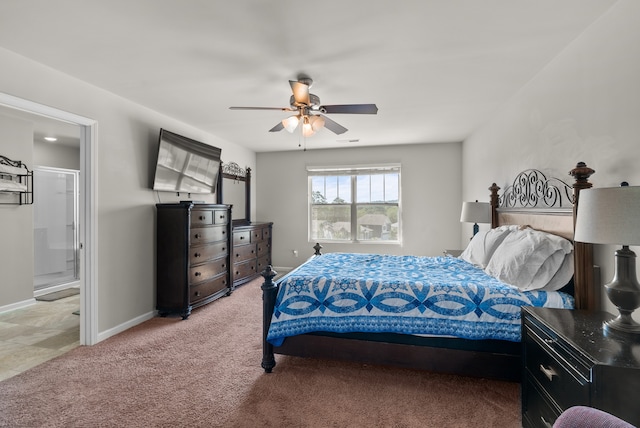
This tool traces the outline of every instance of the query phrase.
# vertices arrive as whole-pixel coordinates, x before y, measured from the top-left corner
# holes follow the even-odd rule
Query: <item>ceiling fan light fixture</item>
[[[313,128],[312,124],[308,116],[304,116],[302,128],[302,133],[304,137],[308,137],[312,136],[316,132]]]
[[[314,115],[315,116],[310,116],[309,121],[314,132],[316,132],[323,128],[325,124],[325,120],[322,116]]]
[[[289,133],[293,133],[296,128],[297,128],[299,121],[299,117],[298,115],[294,115],[289,117],[282,120],[282,123],[284,127]]]

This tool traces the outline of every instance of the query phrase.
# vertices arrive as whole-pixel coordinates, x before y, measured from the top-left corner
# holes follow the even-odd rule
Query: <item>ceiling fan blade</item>
[[[328,105],[320,106],[319,108],[323,113],[328,114],[377,114],[378,109],[375,104],[346,104],[344,105]]]
[[[284,126],[282,122],[279,122],[279,123],[269,130],[269,132],[277,132],[282,130],[283,128],[284,130]]]
[[[335,133],[339,135],[347,131],[348,131],[348,129],[327,117],[323,115],[319,115],[325,120],[324,127]]]
[[[307,106],[310,105],[309,89],[308,85],[297,81],[293,81],[289,80],[292,90],[293,94],[296,105],[303,105]]]
[[[288,107],[238,107],[232,106],[234,107],[229,107],[230,110],[269,110],[288,111],[297,111],[297,109],[293,109]]]

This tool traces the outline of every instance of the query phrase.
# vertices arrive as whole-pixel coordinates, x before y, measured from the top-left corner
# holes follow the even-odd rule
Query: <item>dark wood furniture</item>
[[[263,274],[265,281],[263,285],[263,353],[262,366],[268,374],[276,365],[274,354],[341,359],[376,364],[392,365],[475,376],[521,381],[521,343],[493,340],[472,340],[444,337],[423,337],[408,335],[372,333],[368,334],[329,334],[321,332],[310,334],[288,337],[281,346],[275,347],[266,340],[279,284],[285,279],[287,274],[274,283],[275,272],[268,268]],[[538,170],[528,170],[519,174],[501,196],[497,192],[501,189],[494,183],[491,187],[492,227],[509,224],[528,225],[536,229],[551,232],[572,239],[579,191],[592,186],[587,180],[594,171],[581,162],[569,173],[576,179],[572,186],[557,179],[548,179]],[[594,283],[593,274],[592,248],[590,244],[575,244],[574,248],[575,266],[574,282],[576,309],[596,309],[600,291]],[[320,255],[318,246],[314,258]]]
[[[244,207],[232,207],[233,211],[233,224],[249,224],[251,221],[251,168],[242,168],[235,162],[220,163],[219,176],[217,183],[216,194],[216,202],[219,204],[232,204],[231,200],[239,198],[241,203]],[[230,193],[229,184],[236,183],[243,184],[243,196],[234,195],[229,198],[223,196]],[[227,181],[228,185],[222,185]]]
[[[551,427],[559,415],[570,406],[579,405],[594,407],[615,415],[635,425],[640,426],[640,412],[637,393],[640,389],[640,337],[631,335],[625,336],[606,335],[602,327],[602,322],[615,317],[607,312],[524,307],[522,311],[523,343],[522,421],[524,427]]]
[[[157,310],[162,317],[175,312],[186,319],[193,309],[208,303],[218,298],[231,293],[230,260],[231,213],[229,205],[209,204],[195,204],[188,201],[174,204],[157,204],[157,248],[156,271]]]
[[[251,223],[243,225],[234,225],[232,233],[233,237],[232,266],[232,279],[234,288],[258,277],[262,271],[266,266],[271,264],[271,243],[272,223],[268,222],[262,223]]]
[[[251,197],[251,168],[241,168],[236,162],[226,162],[220,164],[219,178],[217,188],[217,200],[219,204],[237,201],[240,207],[232,206],[232,231],[231,274],[232,288],[243,284],[259,276],[261,271],[271,263],[272,223],[268,222],[251,222],[251,211],[250,207]]]

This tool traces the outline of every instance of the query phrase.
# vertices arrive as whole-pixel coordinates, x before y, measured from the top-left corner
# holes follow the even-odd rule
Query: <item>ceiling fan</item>
[[[285,129],[291,133],[301,124],[303,137],[309,137],[324,127],[337,134],[344,134],[348,129],[324,115],[327,114],[377,114],[378,109],[375,104],[354,104],[332,105],[321,105],[319,97],[309,92],[313,82],[312,78],[305,76],[299,76],[297,81],[289,81],[293,94],[290,98],[290,107],[230,107],[231,110],[275,110],[295,112],[295,114],[286,118],[269,130],[269,132],[277,132]]]

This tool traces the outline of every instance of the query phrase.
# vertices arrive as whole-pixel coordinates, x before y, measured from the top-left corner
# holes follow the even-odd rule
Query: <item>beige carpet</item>
[[[351,427],[520,427],[519,384],[383,367],[276,356],[278,364],[272,374],[264,374],[261,368],[261,295],[258,280],[238,288],[233,294],[197,310],[185,321],[175,318],[155,318],[92,347],[82,347],[0,383],[0,427]]]

